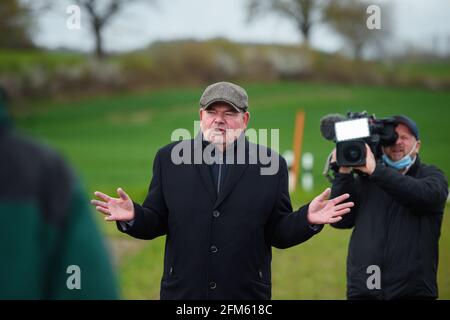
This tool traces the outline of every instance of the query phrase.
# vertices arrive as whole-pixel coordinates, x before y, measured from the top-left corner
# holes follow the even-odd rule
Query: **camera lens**
[[[360,166],[365,164],[366,150],[365,141],[361,140],[350,140],[348,141],[344,141],[336,143],[336,150],[337,164],[340,166]]]
[[[363,152],[362,152],[361,148],[357,145],[349,145],[348,147],[343,150],[344,151],[343,153],[344,157],[347,161],[352,163],[354,162],[358,162],[362,157]]]

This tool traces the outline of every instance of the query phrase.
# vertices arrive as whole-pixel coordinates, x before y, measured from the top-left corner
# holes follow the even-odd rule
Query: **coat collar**
[[[412,166],[406,171],[405,175],[414,176],[416,176],[418,170],[421,164],[420,159],[418,154],[417,154],[416,158]]]
[[[201,164],[194,164],[201,178],[203,184],[207,190],[209,196],[214,204],[214,208],[216,208],[226,199],[233,189],[236,184],[239,180],[246,169],[248,165],[248,159],[249,143],[245,136],[244,132],[234,143],[233,146],[235,151],[234,156],[234,164],[229,165],[228,173],[224,182],[222,190],[217,196],[211,176],[210,169],[206,163],[205,164],[202,157]],[[203,135],[200,133],[194,138],[194,152],[203,153],[203,150],[209,143],[203,139]],[[245,152],[245,159],[244,164],[240,164],[236,163],[236,156],[237,152],[240,148],[244,148]]]

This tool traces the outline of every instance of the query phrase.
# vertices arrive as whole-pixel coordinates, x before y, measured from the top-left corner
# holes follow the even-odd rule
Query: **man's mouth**
[[[214,127],[213,132],[217,133],[222,134],[226,133],[226,129],[219,128],[215,128]]]
[[[402,156],[404,154],[403,150],[393,150],[392,153],[394,156]]]

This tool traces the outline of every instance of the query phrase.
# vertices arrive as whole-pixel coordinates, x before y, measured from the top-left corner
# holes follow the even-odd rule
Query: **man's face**
[[[391,160],[396,161],[400,160],[408,154],[412,149],[414,147],[412,154],[411,152],[411,157],[415,157],[419,151],[420,145],[420,141],[416,140],[415,136],[412,134],[408,127],[400,123],[395,129],[398,135],[398,139],[397,139],[395,144],[387,147],[383,147],[384,152]],[[417,142],[416,146],[413,145]]]
[[[228,104],[219,102],[211,106],[206,110],[200,108],[200,128],[206,140],[215,144],[229,144],[234,142],[246,128],[249,120],[249,112],[244,113],[236,111],[237,110]]]

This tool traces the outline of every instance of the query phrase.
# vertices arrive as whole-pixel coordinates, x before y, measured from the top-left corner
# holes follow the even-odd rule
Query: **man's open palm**
[[[335,223],[341,220],[343,215],[350,212],[350,208],[354,206],[354,202],[350,202],[340,203],[349,198],[349,194],[344,194],[330,200],[328,198],[331,192],[330,188],[328,188],[321,194],[312,200],[309,206],[308,213],[308,222],[311,224],[326,224]]]
[[[123,189],[119,188],[118,187],[117,192],[120,198],[113,198],[101,192],[96,191],[94,194],[103,201],[95,200],[91,200],[91,203],[96,206],[96,210],[106,215],[105,220],[110,221],[129,221],[134,219],[134,208],[133,203],[129,196],[125,193]]]

